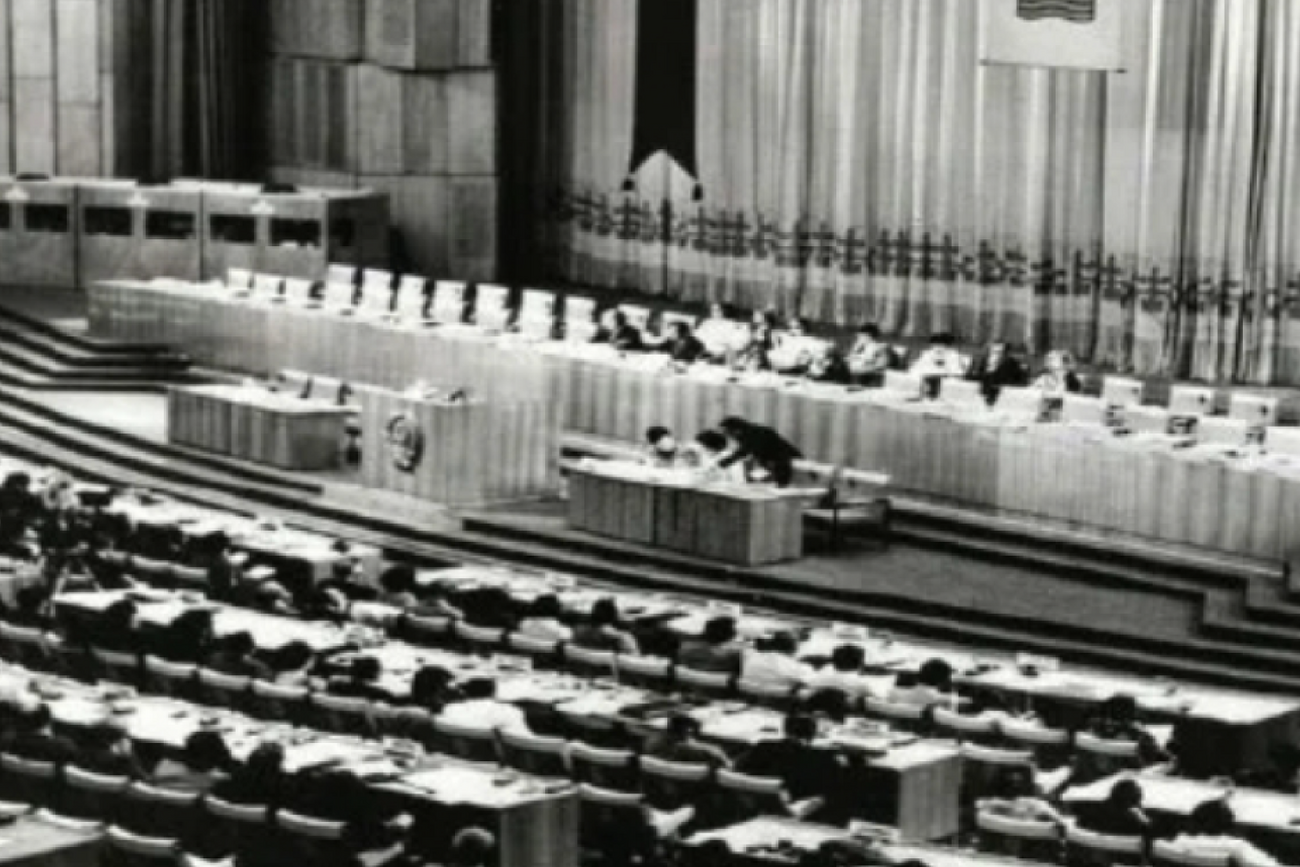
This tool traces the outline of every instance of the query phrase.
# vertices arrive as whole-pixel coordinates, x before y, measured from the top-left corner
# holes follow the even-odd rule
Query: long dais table
[[[572,527],[604,536],[742,566],[754,566],[798,559],[802,554],[802,504],[799,498],[773,488],[754,486],[696,486],[685,473],[659,472],[602,461],[571,470],[569,478],[569,522]]]
[[[255,386],[204,385],[170,388],[168,394],[168,437],[170,442],[220,453],[244,460],[291,470],[312,471],[331,469],[339,465],[347,419],[357,413],[356,407],[341,406],[328,401],[300,397]]]
[[[604,346],[524,343],[459,326],[437,327],[258,302],[222,290],[175,283],[112,282],[93,285],[90,291],[90,327],[95,336],[180,344],[204,364],[265,374],[288,367],[399,388],[433,371],[447,374],[473,388],[545,393],[562,408],[562,424],[567,430],[638,442],[647,426],[664,423],[686,438],[731,414],[776,427],[814,460],[890,472],[893,487],[1012,514],[1026,514],[1084,527],[1270,560],[1288,559],[1300,546],[1300,461],[1277,455],[1237,458],[1196,449],[1177,449],[1161,437],[1115,437],[1105,428],[1081,429],[1061,424],[1026,424],[991,413],[954,410],[939,404],[899,402],[880,392],[786,381],[770,375],[740,376],[708,365],[677,372],[662,358],[621,355]]]

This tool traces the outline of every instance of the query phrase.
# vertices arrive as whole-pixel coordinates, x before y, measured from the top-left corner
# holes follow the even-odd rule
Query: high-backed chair
[[[1269,452],[1293,457],[1300,456],[1300,427],[1292,427],[1272,426],[1266,428],[1264,434],[1264,447]]]
[[[1071,748],[1071,734],[1068,730],[1046,727],[1036,722],[1017,719],[1005,718],[998,722],[998,728],[1003,738],[1012,748],[1028,750],[1032,752],[1037,763],[1051,765],[1063,760],[1069,755]]]
[[[1031,423],[1040,420],[1044,414],[1045,400],[1040,389],[1020,387],[1004,387],[999,390],[995,406],[996,410],[1013,419]]]
[[[252,279],[251,294],[254,299],[272,303],[280,298],[283,281],[282,277],[267,274],[255,273]]]
[[[360,302],[361,311],[373,316],[385,317],[391,314],[393,305],[393,289],[394,275],[389,271],[377,269],[366,269],[363,273]]]
[[[250,712],[257,718],[287,722],[297,722],[303,718],[310,691],[305,687],[283,685],[256,679],[251,682],[248,694],[245,698],[245,703]]]
[[[1230,418],[1243,420],[1253,427],[1265,427],[1276,425],[1279,419],[1279,398],[1235,392],[1230,395],[1228,414]]]
[[[210,669],[199,667],[197,671],[196,684],[197,696],[200,701],[207,704],[222,707],[242,709],[244,705],[244,699],[250,688],[252,680],[249,676],[232,675]]]
[[[91,654],[95,662],[97,675],[115,683],[136,687],[140,686],[142,666],[140,657],[136,654],[95,648],[91,648]]]
[[[369,704],[365,699],[354,697],[333,695],[328,693],[315,693],[310,695],[304,708],[304,712],[309,725],[329,731],[366,737],[375,737],[377,733],[375,725],[370,713]]]
[[[942,401],[950,405],[961,408],[980,409],[987,407],[987,400],[982,392],[982,383],[954,378],[946,378],[941,381],[939,396]]]
[[[322,305],[329,310],[341,313],[350,313],[355,309],[357,290],[354,268],[352,279],[346,281],[327,278],[322,294]]]
[[[884,377],[883,390],[895,396],[910,400],[921,398],[924,392],[924,381],[922,377],[903,371],[886,370]]]
[[[981,715],[966,715],[946,708],[936,707],[933,712],[933,718],[937,735],[948,737],[963,743],[990,744],[998,739],[1000,735],[997,717]]]
[[[509,633],[506,638],[506,647],[513,653],[522,655],[531,659],[534,666],[554,667],[560,652],[561,641],[541,638],[515,633]]]
[[[1182,417],[1200,417],[1212,414],[1214,409],[1215,392],[1211,388],[1184,386],[1171,387],[1169,404],[1168,408],[1171,415]]]
[[[240,291],[246,291],[251,288],[253,279],[253,271],[241,268],[229,268],[226,273],[225,284],[229,289]]]
[[[482,328],[497,331],[504,330],[509,323],[511,312],[509,306],[509,290],[505,285],[485,284],[477,284],[474,309],[474,323]]]
[[[436,282],[430,310],[430,317],[433,321],[444,324],[458,324],[464,320],[466,297],[466,287],[464,283],[459,281],[445,281],[441,280]]]
[[[678,809],[685,805],[702,803],[713,790],[713,770],[709,765],[702,763],[678,762],[668,761],[647,755],[640,758],[640,776],[641,790],[649,804],[658,809]]]
[[[1103,381],[1101,397],[1107,407],[1126,407],[1141,404],[1144,391],[1144,385],[1140,380],[1124,377],[1106,376]]]
[[[436,746],[439,751],[473,762],[499,764],[500,754],[496,732],[491,727],[474,727],[461,725],[441,718],[434,718],[434,733]]]
[[[56,763],[32,760],[4,752],[0,757],[0,796],[6,800],[23,802],[46,806],[58,806],[61,789]]]
[[[716,774],[720,795],[723,800],[722,812],[734,821],[742,821],[758,816],[783,816],[801,818],[809,814],[821,804],[817,798],[801,802],[793,802],[780,779],[754,776],[728,769],[719,769]]]
[[[403,275],[398,284],[395,301],[395,313],[400,319],[420,322],[428,319],[429,301],[429,286],[426,278],[416,275]]]
[[[589,343],[594,337],[598,328],[595,320],[596,304],[594,299],[570,295],[566,297],[564,304],[564,318],[563,325],[565,341],[573,343]]]
[[[639,784],[639,771],[634,753],[630,750],[602,748],[581,742],[574,742],[569,748],[569,762],[573,778],[579,782],[597,786],[604,789],[619,791],[637,791]]]
[[[1195,429],[1195,435],[1198,443],[1228,446],[1242,446],[1248,442],[1251,431],[1250,423],[1242,419],[1213,416],[1206,416],[1198,419]]]
[[[621,681],[636,686],[654,690],[663,691],[669,687],[672,679],[671,664],[666,658],[648,656],[637,656],[617,654],[615,662]]]
[[[520,307],[515,325],[521,334],[536,340],[547,340],[551,338],[554,330],[556,318],[556,299],[554,293],[535,289],[527,289],[522,292]]]
[[[136,833],[152,836],[171,837],[182,840],[190,840],[195,833],[200,811],[201,793],[169,789],[138,781],[130,784],[123,793],[123,807],[116,820],[119,824]]]
[[[616,671],[616,654],[611,651],[601,651],[569,644],[564,646],[562,653],[563,664],[568,669],[587,676],[610,676]]]
[[[1170,432],[1173,418],[1169,410],[1162,407],[1146,406],[1131,404],[1122,408],[1121,413],[1124,425],[1128,429],[1137,433],[1166,434]]]
[[[1061,421],[1066,424],[1099,426],[1105,426],[1108,421],[1107,405],[1103,399],[1075,394],[1065,394],[1062,400]]]

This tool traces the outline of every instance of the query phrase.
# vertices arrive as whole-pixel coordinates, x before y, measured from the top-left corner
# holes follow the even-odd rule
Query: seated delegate
[[[803,457],[803,453],[770,427],[754,424],[737,417],[728,417],[721,422],[720,429],[727,437],[731,445],[731,453],[719,463],[725,467],[744,462],[748,462],[747,476],[752,480],[769,480],[779,487],[788,487],[793,477],[793,462]]]

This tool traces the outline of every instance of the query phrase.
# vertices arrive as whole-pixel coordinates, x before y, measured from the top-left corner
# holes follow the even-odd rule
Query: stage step
[[[5,303],[4,295],[0,293],[0,321],[8,322],[33,335],[39,335],[64,347],[105,354],[147,354],[169,356],[174,354],[173,348],[162,343],[106,340],[63,329],[40,318],[28,315]]]

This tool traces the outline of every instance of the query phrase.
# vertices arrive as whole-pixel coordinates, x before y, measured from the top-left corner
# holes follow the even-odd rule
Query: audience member
[[[148,779],[148,774],[135,752],[123,729],[113,721],[102,721],[83,731],[78,737],[79,743],[74,763],[77,767],[99,774],[129,777],[135,780]]]
[[[647,446],[644,456],[645,462],[653,467],[669,469],[677,466],[679,454],[678,444],[671,430],[662,426],[652,426],[647,430],[645,435]]]
[[[265,805],[276,809],[287,800],[291,791],[291,780],[284,770],[284,747],[277,742],[265,742],[258,745],[249,755],[243,764],[235,767],[229,777],[216,782],[210,791],[213,795],[228,802],[246,805]]]
[[[732,446],[731,453],[720,462],[720,466],[729,466],[746,460],[751,466],[748,474],[750,478],[769,479],[779,487],[788,487],[793,477],[793,462],[803,457],[803,453],[770,427],[755,424],[734,416],[723,419],[719,427],[728,438]]]
[[[204,662],[204,666],[214,671],[231,675],[269,679],[274,678],[274,673],[270,667],[254,655],[256,648],[252,635],[248,632],[240,631],[221,637],[214,642],[213,649]]]
[[[995,403],[1002,387],[1021,387],[1028,384],[1028,370],[1020,358],[1021,353],[1017,348],[1000,341],[995,341],[988,344],[985,349],[972,363],[966,372],[966,379],[980,383],[982,393],[989,404]]]
[[[955,348],[956,338],[950,333],[935,333],[931,338],[929,347],[920,354],[910,369],[911,373],[926,378],[960,377],[965,375],[968,364],[966,358]]]
[[[377,598],[378,602],[405,610],[415,607],[419,601],[416,594],[417,580],[415,569],[407,564],[397,564],[386,569],[380,574],[379,582],[381,589]]]
[[[619,614],[615,601],[609,598],[603,598],[594,602],[587,621],[574,626],[572,641],[574,646],[603,651],[611,651],[624,654],[635,655],[640,652],[637,640],[628,632],[621,628]]]
[[[689,638],[683,641],[677,654],[677,663],[680,667],[709,672],[735,674],[740,670],[743,648],[737,640],[736,622],[734,617],[713,617],[706,623],[702,636]]]
[[[817,671],[807,679],[806,684],[810,690],[834,689],[841,691],[851,698],[869,697],[878,697],[871,681],[863,676],[863,668],[865,664],[865,652],[859,644],[840,644],[832,650],[830,663]]]
[[[696,442],[699,455],[699,470],[701,481],[707,484],[719,484],[744,485],[747,481],[742,463],[723,464],[730,453],[730,444],[725,435],[716,430],[707,430],[697,435]]]
[[[744,773],[757,776],[782,779],[788,794],[795,800],[832,795],[842,785],[843,767],[834,752],[813,747],[813,742],[817,735],[817,722],[812,716],[802,713],[792,713],[786,717],[783,728],[784,736],[780,739],[761,741],[737,760],[736,767]]]
[[[353,658],[347,668],[347,673],[343,676],[331,678],[327,681],[326,691],[333,695],[377,701],[390,701],[393,695],[381,685],[382,667],[380,660],[372,656],[361,655]]]
[[[685,713],[677,713],[670,717],[663,733],[651,739],[646,748],[646,755],[672,762],[706,764],[712,767],[729,767],[731,762],[725,752],[718,747],[699,740],[700,723]]]
[[[889,693],[888,700],[893,703],[927,707],[936,706],[955,708],[959,702],[959,697],[955,691],[952,679],[953,671],[951,665],[945,660],[938,658],[932,658],[923,663],[912,683],[904,683],[904,679],[900,677],[899,682]]]
[[[1143,792],[1138,782],[1130,778],[1123,778],[1114,783],[1104,801],[1076,804],[1075,812],[1079,827],[1095,833],[1119,836],[1147,836],[1151,828],[1151,820],[1142,810]]]
[[[890,368],[891,352],[889,344],[882,341],[879,327],[874,323],[866,323],[860,329],[847,357],[846,362],[854,381],[864,386],[872,388],[881,386],[884,381],[884,374]]]
[[[793,687],[803,684],[812,674],[811,667],[797,659],[798,642],[796,636],[791,633],[782,631],[771,636],[757,648],[749,651],[743,657],[740,679],[769,685]]]
[[[667,340],[659,348],[668,353],[672,361],[681,364],[691,364],[701,359],[706,353],[705,345],[692,332],[690,325],[682,321],[674,321],[668,327],[669,335]]]
[[[1034,380],[1032,386],[1040,391],[1047,397],[1061,397],[1068,393],[1079,393],[1082,389],[1082,383],[1074,368],[1073,357],[1068,351],[1054,350],[1047,353],[1044,359],[1045,370]]]
[[[460,690],[465,699],[448,704],[441,713],[440,718],[450,723],[469,727],[521,732],[529,732],[529,727],[526,716],[520,708],[496,699],[496,682],[486,678],[473,678],[463,683]]]
[[[830,384],[849,385],[852,379],[852,374],[845,357],[840,349],[832,345],[827,345],[821,354],[813,358],[808,364],[803,375],[810,381]]]
[[[151,781],[164,788],[205,793],[226,779],[236,763],[221,735],[214,731],[200,730],[190,735],[186,740],[181,756],[176,759],[164,759],[155,770]]]
[[[311,686],[314,681],[313,675],[317,662],[317,656],[309,644],[300,640],[294,640],[264,654],[266,664],[271,672],[269,679],[278,685],[289,686]]]
[[[420,668],[412,678],[407,702],[408,706],[428,711],[436,715],[440,713],[449,703],[461,700],[465,697],[454,685],[454,678],[451,672],[439,666],[433,665],[425,665]]]
[[[0,736],[0,750],[29,760],[65,764],[72,760],[77,752],[77,745],[69,739],[54,735],[52,731],[52,717],[49,707],[32,696],[23,696],[20,704],[14,711],[10,730]]]

